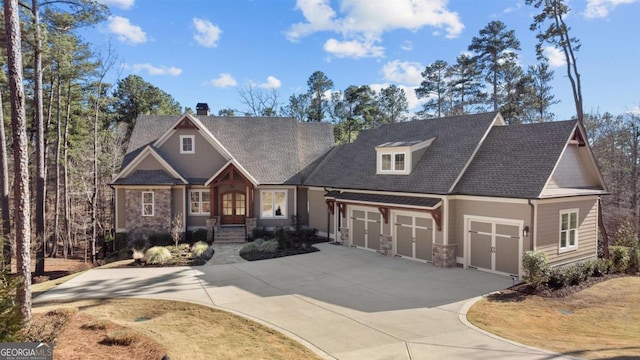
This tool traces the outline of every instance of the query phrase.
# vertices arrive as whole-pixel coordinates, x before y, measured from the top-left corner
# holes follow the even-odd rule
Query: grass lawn
[[[593,359],[602,358],[640,358],[640,277],[623,277],[609,280],[563,298],[547,298],[503,292],[502,294],[483,299],[472,306],[467,315],[469,321],[480,328],[503,337],[528,345],[575,356]]]
[[[143,299],[95,299],[63,303],[38,304],[33,307],[34,313],[43,313],[53,310],[58,312],[63,308],[71,308],[78,309],[80,318],[69,322],[59,336],[60,341],[54,345],[54,357],[69,358],[74,354],[80,358],[101,359],[113,358],[114,348],[124,353],[117,354],[122,358],[143,359],[159,359],[156,348],[166,352],[172,360],[183,359],[320,359],[314,353],[297,342],[269,328],[226,312],[195,304],[171,301]],[[132,331],[143,335],[133,345],[125,347],[105,344],[105,337],[112,326],[123,327],[117,331]],[[150,344],[149,339],[156,343]]]

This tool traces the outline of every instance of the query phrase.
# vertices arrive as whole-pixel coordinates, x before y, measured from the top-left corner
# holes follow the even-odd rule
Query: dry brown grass
[[[621,277],[597,284],[590,288],[573,294],[564,298],[544,298],[537,296],[523,296],[506,293],[502,296],[493,296],[478,302],[469,310],[467,317],[471,323],[483,329],[501,336],[524,344],[567,354],[594,359],[599,358],[640,358],[640,277]]]
[[[86,328],[100,328],[100,322],[107,320],[148,337],[163,346],[172,360],[185,359],[319,359],[314,353],[297,342],[269,328],[226,312],[195,304],[180,302],[144,299],[114,299],[102,300],[98,299],[63,303],[40,304],[33,310],[39,312],[57,308],[77,308],[82,315],[91,317],[82,325]],[[106,334],[115,330],[105,325],[104,335],[96,341],[103,341]],[[86,348],[87,341],[78,335],[75,341]],[[73,344],[62,343],[53,347],[54,351]],[[113,348],[122,348],[114,345],[102,355],[110,354]],[[68,359],[67,355],[58,357]],[[135,356],[122,358],[140,358]]]

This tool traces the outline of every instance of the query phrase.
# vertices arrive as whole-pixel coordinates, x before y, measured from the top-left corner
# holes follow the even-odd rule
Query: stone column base
[[[455,254],[456,244],[447,244],[449,245],[435,244],[434,242],[433,246],[432,255],[433,265],[437,267],[442,267],[447,268],[456,266],[456,256]]]
[[[253,233],[253,231],[257,226],[257,219],[255,218],[245,218],[245,224],[247,233],[249,237],[251,237]]]
[[[380,253],[385,256],[391,256],[393,255],[392,242],[392,237],[389,235],[381,235],[380,238]]]
[[[339,241],[342,245],[349,246],[349,228],[345,227],[340,227],[339,230],[340,234]]]
[[[210,244],[213,240],[213,232],[218,230],[218,217],[215,217],[210,219],[206,219],[206,223],[207,235],[206,239]]]

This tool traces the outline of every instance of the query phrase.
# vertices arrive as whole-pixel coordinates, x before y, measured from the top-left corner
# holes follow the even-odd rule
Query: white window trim
[[[193,135],[180,135],[180,145],[179,143],[180,149],[180,153],[183,154],[195,154],[195,136]],[[191,139],[192,148],[191,151],[188,151],[184,150],[184,139],[188,139],[187,138]]]
[[[143,191],[141,196],[141,200],[142,206],[141,208],[142,216],[147,217],[151,217],[155,216],[155,195],[153,191]],[[145,203],[145,194],[151,194],[151,214],[145,214],[145,205],[149,203]]]
[[[260,190],[260,219],[286,219],[288,215],[287,216],[288,200],[288,189],[277,190]],[[272,193],[273,204],[272,210],[273,216],[263,216],[263,193]],[[284,208],[280,210],[282,210],[282,215],[278,216],[275,215],[275,193],[279,192],[284,193],[285,197],[284,198]]]
[[[378,152],[377,163],[378,174],[410,174],[410,157],[408,151],[395,151],[393,152]],[[391,170],[386,170],[381,167],[383,163],[382,159],[384,155],[391,155]],[[396,155],[404,155],[404,169],[400,170],[396,169],[396,160],[395,162]]]
[[[203,206],[201,205],[205,202],[202,200],[202,194],[206,192],[210,194],[211,196],[210,191],[209,189],[197,189],[193,190],[189,190],[188,193],[188,197],[189,215],[201,216],[210,215],[210,212],[202,212]],[[192,206],[191,194],[195,192],[199,193],[200,212],[192,212]]]
[[[573,209],[569,209],[561,210],[559,214],[558,252],[559,253],[563,253],[571,251],[574,251],[578,249],[579,239],[579,211],[578,207]],[[576,213],[575,243],[574,246],[570,245],[569,235],[570,227],[567,229],[567,236],[566,240],[567,242],[565,247],[561,247],[562,229],[562,216],[567,213],[569,217],[568,221],[570,226],[570,221],[571,213]]]

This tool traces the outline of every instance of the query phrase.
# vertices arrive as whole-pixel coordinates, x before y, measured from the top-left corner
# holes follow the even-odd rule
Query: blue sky
[[[459,54],[466,52],[472,38],[491,21],[499,20],[515,31],[521,43],[520,62],[523,66],[535,64],[535,34],[528,29],[536,9],[514,0],[265,0],[99,0],[110,7],[112,14],[108,21],[82,31],[81,35],[97,49],[106,47],[109,41],[116,51],[119,65],[118,77],[136,74],[170,94],[184,106],[195,108],[196,102],[207,102],[214,113],[223,108],[243,109],[238,91],[249,87],[277,90],[280,102],[285,106],[291,94],[305,92],[309,76],[316,70],[323,71],[334,83],[334,90],[343,90],[350,85],[371,85],[375,90],[393,84],[404,88],[415,111],[420,105],[412,90],[419,84],[425,66],[439,59],[452,63]],[[640,0],[570,0],[572,11],[567,19],[572,34],[583,42],[577,60],[583,83],[584,108],[586,112],[610,112],[614,114],[640,110]],[[548,49],[550,61],[555,70],[554,93],[561,102],[551,108],[557,119],[568,119],[575,113],[571,90],[564,66],[553,49]],[[115,70],[110,81],[117,81]]]

